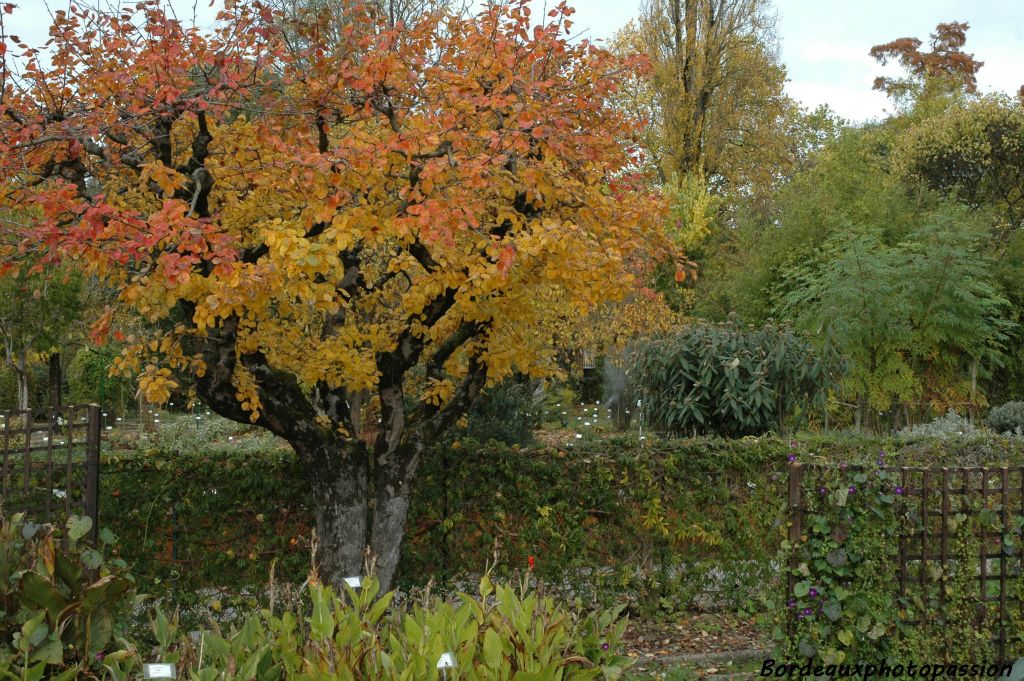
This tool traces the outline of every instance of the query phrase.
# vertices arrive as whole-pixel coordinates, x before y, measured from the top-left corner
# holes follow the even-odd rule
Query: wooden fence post
[[[99,485],[101,434],[101,409],[99,405],[91,404],[87,408],[87,430],[85,484],[85,513],[93,520],[92,539],[95,544],[98,540],[99,530]]]

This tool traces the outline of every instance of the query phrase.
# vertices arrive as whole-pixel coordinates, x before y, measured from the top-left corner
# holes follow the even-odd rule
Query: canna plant
[[[23,514],[16,514],[8,519],[0,516],[0,650],[0,679],[74,679],[96,665],[114,646],[117,619],[132,604],[136,584],[120,559],[107,560],[100,549],[112,544],[115,538],[107,530],[100,533],[102,547],[95,548],[81,541],[93,526],[89,517],[70,517],[62,537],[49,525],[38,525],[26,520]]]
[[[232,632],[205,631],[196,638],[181,636],[176,618],[168,618],[158,609],[151,623],[156,647],[140,655],[176,664],[181,675],[196,681],[275,681],[282,678],[297,681],[372,679],[376,681],[433,681],[440,679],[475,681],[582,681],[620,678],[632,660],[615,653],[626,623],[618,618],[618,609],[581,616],[536,591],[493,584],[488,576],[482,577],[478,596],[460,593],[453,602],[432,598],[404,610],[391,607],[393,593],[380,596],[378,580],[366,579],[358,591],[346,585],[340,595],[331,587],[313,581],[309,589],[310,612],[307,617],[288,611],[279,615],[267,610],[250,617]],[[116,681],[130,678],[139,665],[139,651],[129,656],[109,656],[108,671]],[[455,667],[439,671],[437,663],[446,651],[454,656]]]

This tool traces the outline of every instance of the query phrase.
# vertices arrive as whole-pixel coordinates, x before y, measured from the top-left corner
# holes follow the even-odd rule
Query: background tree
[[[17,382],[16,409],[25,410],[30,408],[30,364],[39,353],[55,354],[60,362],[60,347],[65,341],[68,333],[79,319],[82,303],[82,277],[76,273],[67,271],[42,272],[36,263],[22,261],[8,268],[0,277],[0,341],[5,365],[16,374]]]
[[[650,0],[642,7],[640,24],[627,28],[622,40],[650,58],[652,65],[650,84],[662,140],[656,151],[663,173],[681,178],[693,173],[713,179],[719,175],[725,176],[725,157],[732,147],[762,133],[764,126],[773,126],[780,109],[785,72],[775,55],[773,23],[765,3],[760,0]]]
[[[895,170],[975,209],[996,209],[994,237],[1001,240],[1006,238],[1010,231],[1024,228],[1024,105],[1005,96],[991,95],[952,106],[940,112],[915,118],[896,146],[897,161]]]
[[[652,121],[641,132],[647,162],[641,167],[653,184],[662,185],[673,209],[664,228],[686,252],[692,275],[677,283],[671,271],[658,272],[653,286],[665,295],[676,310],[689,311],[702,300],[704,273],[715,268],[721,251],[732,247],[739,220],[774,220],[777,193],[797,167],[807,141],[803,136],[811,117],[784,93],[785,70],[778,59],[773,17],[768,4],[759,0],[652,0],[644,5],[639,21],[626,27],[616,36],[615,47],[620,53],[644,54],[650,69],[627,83],[614,103],[636,117]]]
[[[912,100],[920,96],[928,83],[942,83],[955,89],[971,93],[977,92],[976,73],[985,63],[974,59],[973,54],[965,53],[962,49],[966,43],[966,33],[970,25],[965,22],[940,23],[930,37],[930,51],[921,52],[922,40],[911,37],[906,37],[872,47],[868,54],[883,65],[896,60],[907,72],[907,78],[876,77],[873,85],[874,89],[883,91],[898,101]]]
[[[979,373],[989,373],[1000,365],[1006,330],[1002,320],[1006,303],[992,281],[991,263],[978,253],[978,236],[963,229],[963,215],[941,209],[898,244],[887,245],[881,232],[852,224],[824,245],[818,258],[786,273],[782,312],[800,327],[821,335],[840,350],[848,362],[844,386],[857,405],[856,425],[868,423],[868,411],[887,411],[900,404],[906,424],[918,410],[912,403],[924,402],[940,413],[951,407],[974,409],[985,404],[976,387]]]
[[[616,292],[606,284],[631,278],[622,266],[634,248],[657,253],[659,203],[626,173],[638,162],[624,147],[632,122],[606,105],[628,64],[586,42],[568,43],[565,5],[554,10],[547,25],[532,27],[524,0],[475,16],[434,13],[405,28],[380,17],[372,30],[341,32],[342,44],[324,44],[318,16],[281,31],[283,18],[255,2],[232,5],[213,34],[185,28],[152,3],[130,18],[79,10],[58,14],[47,61],[30,52],[20,78],[8,84],[0,110],[0,162],[4,204],[39,210],[40,220],[21,231],[26,243],[87,264],[119,291],[119,302],[160,327],[160,334],[132,338],[116,369],[135,374],[151,401],[165,400],[187,374],[205,403],[225,417],[260,425],[289,441],[303,464],[316,506],[321,574],[331,582],[361,571],[367,548],[385,587],[394,574],[416,469],[431,444],[466,412],[483,388],[515,373],[537,377],[552,370],[551,334],[544,328],[536,300],[554,287],[562,303],[583,311]],[[369,393],[376,432],[372,449],[361,440],[355,395]]]

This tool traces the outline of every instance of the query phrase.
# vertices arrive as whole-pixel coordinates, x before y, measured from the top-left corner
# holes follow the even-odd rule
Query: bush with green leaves
[[[443,652],[451,653],[456,665],[446,677],[470,681],[531,678],[538,681],[618,679],[631,661],[617,653],[626,621],[618,619],[621,609],[588,612],[564,606],[522,581],[518,587],[495,585],[487,574],[481,579],[479,596],[459,593],[453,601],[427,596],[404,606],[393,605],[394,593],[381,595],[375,578],[364,579],[361,589],[336,592],[311,575],[302,599],[276,611],[273,606],[246,616],[238,627],[223,632],[219,626],[190,635],[180,630],[178,615],[168,618],[157,607],[150,620],[150,636],[131,637],[126,624],[139,607],[134,581],[122,560],[107,561],[100,550],[82,541],[92,528],[89,518],[71,518],[62,539],[50,525],[35,525],[19,514],[0,522],[0,681],[21,681],[46,679],[109,678],[119,681],[139,678],[143,660],[177,663],[181,676],[202,681],[267,679],[378,679],[382,681],[441,678],[437,663]],[[109,547],[116,540],[107,531],[100,533],[102,547]]]
[[[134,605],[135,582],[123,560],[108,560],[102,552],[116,541],[109,531],[100,532],[100,548],[82,540],[93,528],[89,517],[71,517],[64,532],[59,533],[50,525],[38,525],[26,520],[22,513],[8,518],[0,516],[0,672],[0,680],[75,679],[98,667],[104,655],[117,647],[114,641],[124,617]]]
[[[423,478],[409,511],[412,530],[404,543],[397,585],[404,590],[422,587],[431,576],[445,586],[484,571],[500,548],[495,577],[505,580],[535,557],[534,574],[552,588],[596,608],[626,602],[630,612],[649,618],[704,607],[713,588],[715,606],[751,612],[758,606],[751,596],[768,579],[777,544],[777,515],[769,510],[787,495],[787,455],[820,462],[872,462],[883,448],[891,465],[982,466],[1018,465],[1024,455],[1024,439],[981,435],[960,438],[884,439],[845,436],[667,439],[651,436],[641,442],[635,435],[576,440],[573,450],[543,444],[520,448],[462,440],[424,461]],[[281,448],[247,453],[216,445],[200,452],[164,450],[106,455],[100,505],[106,525],[120,537],[119,552],[131,565],[142,590],[180,606],[182,621],[192,629],[205,623],[211,599],[222,602],[221,621],[266,605],[266,577],[273,568],[278,583],[301,584],[308,568],[308,541],[315,519],[300,465],[292,453]],[[628,557],[651,556],[642,565]]]
[[[613,610],[583,614],[521,584],[518,588],[493,584],[487,575],[481,579],[479,596],[459,593],[454,601],[428,596],[408,606],[393,605],[394,593],[380,594],[376,580],[368,577],[357,590],[346,585],[341,594],[311,578],[304,603],[276,611],[270,608],[248,615],[240,625],[226,630],[215,627],[186,634],[176,614],[168,618],[158,606],[150,617],[150,634],[133,641],[120,638],[117,649],[95,659],[96,670],[114,681],[138,680],[144,660],[176,664],[178,677],[204,681],[300,681],[372,679],[382,681],[434,680],[497,681],[529,679],[537,681],[616,681],[632,661],[618,652],[626,622]],[[52,663],[45,678],[76,679],[81,667]],[[448,652],[455,666],[440,671],[437,662]]]
[[[467,428],[466,435],[481,442],[492,440],[509,445],[517,444],[522,445],[529,444],[533,439],[533,432],[541,423],[542,409],[540,400],[535,397],[535,386],[533,381],[508,380],[487,390],[474,404],[467,417]]]
[[[951,438],[974,437],[979,433],[972,423],[965,417],[958,414],[954,410],[950,410],[946,415],[935,419],[930,422],[919,424],[903,429],[899,432],[899,437],[912,439],[917,438]]]
[[[992,430],[1001,434],[1006,433],[1024,435],[1024,401],[1011,401],[993,409],[988,413],[987,422]]]
[[[786,418],[801,406],[823,406],[827,393],[834,384],[835,362],[814,348],[808,339],[786,326],[768,323],[758,328],[741,326],[734,320],[720,324],[696,323],[674,334],[640,345],[634,353],[630,372],[639,388],[646,417],[654,427],[681,434],[715,434],[738,436],[784,430]]]

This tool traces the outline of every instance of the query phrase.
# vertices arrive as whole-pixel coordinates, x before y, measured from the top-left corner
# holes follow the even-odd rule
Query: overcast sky
[[[967,50],[986,63],[978,75],[980,90],[1014,92],[1024,83],[1024,0],[860,0],[856,2],[833,0],[775,0],[782,59],[789,73],[788,93],[809,108],[825,103],[850,121],[861,121],[886,115],[887,98],[871,89],[872,80],[883,71],[867,54],[872,45],[908,35],[925,39],[939,22],[969,21]],[[576,9],[576,27],[592,38],[606,38],[637,15],[642,0],[569,0]],[[53,9],[66,7],[69,0],[13,0],[19,6],[14,15],[7,17],[7,31],[35,45],[45,41],[48,22],[47,4]],[[220,0],[210,9],[208,0],[170,0],[180,17],[192,17],[194,7],[201,24],[211,24]],[[539,14],[545,0],[533,0]],[[548,7],[555,5],[555,0],[546,0]]]

